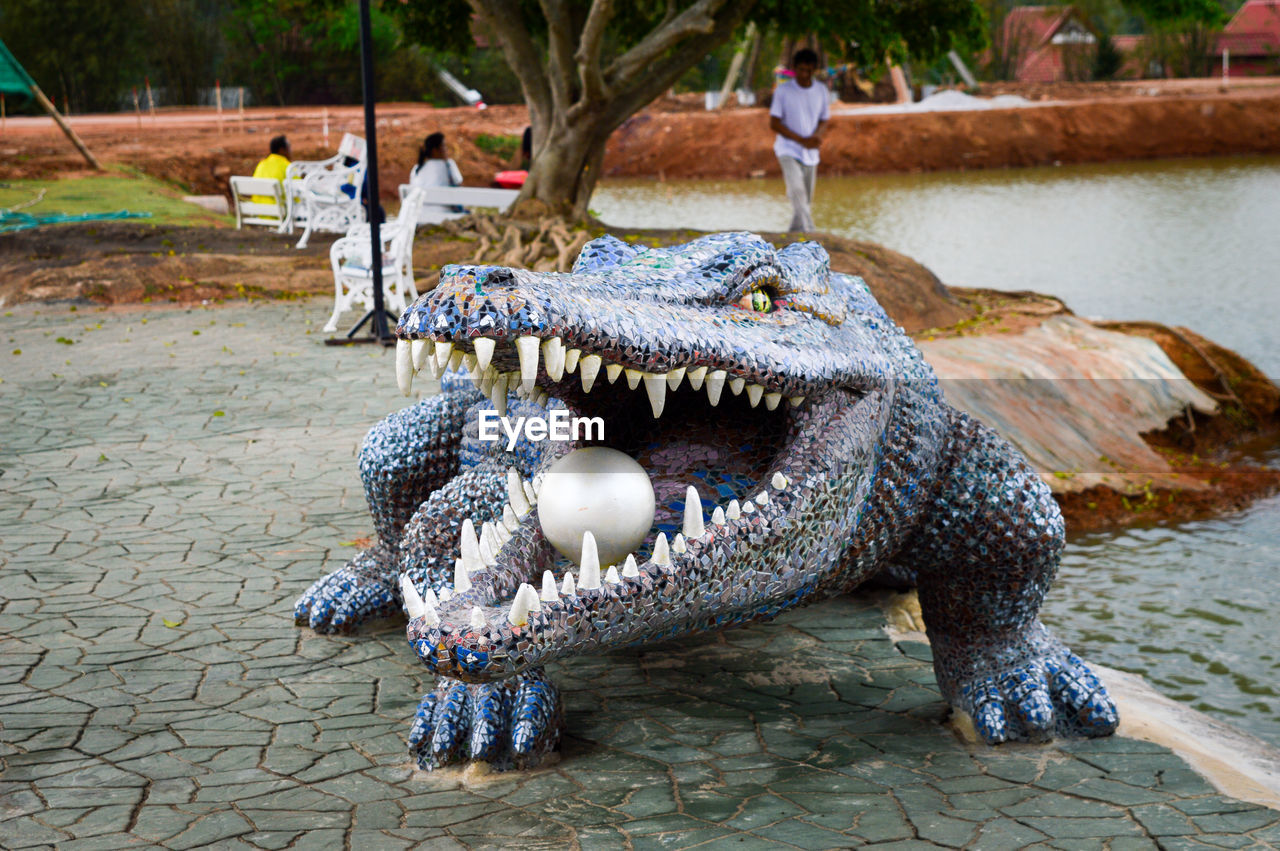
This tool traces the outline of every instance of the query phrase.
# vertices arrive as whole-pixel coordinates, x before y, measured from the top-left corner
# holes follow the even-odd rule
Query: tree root
[[[466,217],[446,221],[441,226],[454,236],[478,240],[470,261],[475,264],[490,264],[544,271],[569,272],[579,253],[593,235],[586,230],[572,228],[563,218],[548,216],[536,222],[508,220],[485,214],[473,214]]]

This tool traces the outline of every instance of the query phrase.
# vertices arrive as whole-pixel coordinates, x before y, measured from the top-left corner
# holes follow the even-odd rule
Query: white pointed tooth
[[[458,593],[463,593],[471,590],[472,585],[469,579],[467,570],[464,565],[462,559],[455,560],[454,587],[454,591]]]
[[[660,566],[671,566],[671,561],[670,552],[667,538],[665,533],[660,532],[656,539],[651,560]]]
[[[450,341],[436,341],[434,348],[434,357],[436,364],[436,371],[441,374],[447,367],[453,352],[454,344]]]
[[[414,371],[421,371],[425,363],[427,350],[428,341],[424,339],[413,339],[410,344],[412,361]]]
[[[797,407],[803,403],[805,396],[795,396],[793,397],[789,397],[788,401],[791,407]]]
[[[410,395],[413,376],[412,357],[410,340],[397,340],[396,349],[396,375],[398,387],[402,394],[406,397]]]
[[[777,409],[781,400],[781,393],[773,392],[765,394],[764,399],[767,410],[773,411]]]
[[[562,584],[561,593],[566,596],[574,595],[576,592],[576,587],[572,572],[567,570]]]
[[[714,407],[718,404],[726,381],[727,373],[722,370],[715,370],[708,374],[706,378],[706,389],[710,405]]]
[[[474,606],[471,611],[470,616],[470,627],[474,630],[484,629],[488,624],[483,611],[480,607]]]
[[[621,573],[623,577],[634,578],[639,576],[639,571],[637,562],[635,558],[634,554],[628,554]]]
[[[456,349],[449,358],[448,369],[451,371],[457,371],[459,367],[463,364],[465,357],[464,353],[460,350]]]
[[[440,602],[434,590],[428,585],[424,590],[422,597],[426,604],[433,607],[438,607]]]
[[[489,536],[482,536],[479,549],[482,562],[486,566],[491,567],[497,565],[497,554],[502,547],[495,542],[492,532]]]
[[[496,524],[490,521],[486,521],[482,528],[481,543],[483,544],[487,541],[490,552],[496,555],[500,550],[503,542],[500,537]]]
[[[594,383],[603,363],[602,358],[596,355],[588,355],[581,359],[580,368],[580,377],[583,391],[589,393]]]
[[[565,373],[571,374],[577,369],[581,353],[581,349],[568,349],[565,353],[564,369]]]
[[[468,372],[474,372],[478,370],[478,360],[473,353],[464,353],[462,363]]]
[[[507,380],[507,376],[499,374],[489,392],[490,399],[493,406],[500,416],[505,416],[507,411],[508,393]]]
[[[741,508],[738,501],[735,499],[729,503],[726,513],[726,518],[731,521],[740,519],[741,515]]]
[[[585,531],[583,535],[580,561],[579,582],[579,587],[585,590],[593,590],[600,587],[600,566],[597,546],[594,536],[590,531]]]
[[[610,565],[607,570],[603,581],[607,584],[616,584],[621,581],[616,566]]]
[[[724,525],[726,521],[725,511],[720,506],[716,506],[712,513],[712,522],[716,525]]]
[[[512,538],[512,532],[507,529],[501,518],[494,522],[494,530],[495,536],[498,546],[494,548],[496,552]]]
[[[645,374],[644,380],[654,419],[658,419],[663,412],[668,386],[664,375]]]
[[[461,539],[461,559],[465,568],[469,572],[482,569],[483,565],[479,549],[479,543],[472,519],[468,518],[462,522]]]
[[[678,367],[671,370],[667,374],[667,383],[670,390],[674,391],[678,389],[687,371],[687,367]]]
[[[446,586],[446,587],[441,588],[439,595],[439,599],[442,604],[452,599],[455,593],[452,588]]]
[[[708,367],[702,366],[688,370],[687,374],[690,385],[692,389],[697,390],[701,389],[703,382],[707,375],[708,371]]]
[[[546,373],[551,380],[558,381],[564,376],[565,351],[561,338],[555,337],[543,342],[541,346],[542,355],[545,365]]]
[[[757,509],[755,505],[751,500],[748,500],[742,504],[742,511],[744,514],[753,512]]]
[[[527,626],[529,613],[540,611],[541,607],[538,596],[532,587],[526,583],[521,583],[514,597],[511,610],[508,615],[508,621],[515,626]]]
[[[729,380],[728,385],[730,390],[733,395],[741,395],[746,383],[744,378],[736,377]]]
[[[703,506],[697,490],[695,486],[687,486],[683,516],[683,532],[686,538],[699,538],[704,532]]]
[[[477,337],[472,341],[478,366],[483,370],[488,370],[496,346],[496,342],[493,338]]]
[[[424,609],[421,616],[425,625],[429,627],[434,627],[439,626],[440,620],[436,604],[430,600],[426,600],[424,605]]]
[[[533,486],[527,481],[522,483],[522,489],[523,489],[527,500],[531,506],[537,504],[537,493]]]
[[[519,528],[519,520],[510,504],[504,506],[502,517],[502,525],[509,533],[513,533]]]
[[[419,617],[426,611],[426,603],[418,592],[411,578],[406,574],[401,577],[401,585],[402,595],[408,615],[412,620]]]
[[[775,472],[772,477],[771,482],[772,486],[776,489],[781,490],[785,489],[789,483],[787,477],[780,472]]]
[[[538,394],[537,403],[543,407],[547,407],[550,400],[549,393],[543,391]]]
[[[644,373],[639,370],[627,368],[623,371],[625,371],[627,381],[629,388],[633,390],[636,389],[644,375]]]
[[[682,554],[686,552],[687,548],[685,536],[681,533],[677,533],[671,545],[671,552],[678,554]]]
[[[556,585],[554,575],[550,570],[545,570],[542,577],[541,600],[545,602],[554,602],[558,599],[559,595]]]
[[[760,385],[756,384],[752,384],[746,388],[747,397],[752,407],[757,407],[764,393],[764,388]]]
[[[534,385],[539,364],[539,352],[540,340],[534,336],[524,336],[516,339],[515,344],[520,366],[519,372],[521,383],[526,391],[531,390]]]
[[[482,372],[479,381],[479,388],[481,392],[487,396],[491,393],[494,384],[499,376],[498,372],[492,367],[487,367]]]
[[[532,478],[531,487],[535,495],[540,493],[545,481],[545,472],[539,472]]]
[[[471,380],[479,387],[485,371],[480,369],[475,359],[474,355],[468,355],[469,361],[466,366]]]
[[[527,625],[529,611],[527,598],[523,592],[526,586],[522,584],[515,595],[510,609],[507,615],[507,620],[512,626],[523,627]]]
[[[610,384],[615,383],[623,370],[622,364],[609,364],[606,368],[606,376]]]
[[[756,504],[763,506],[769,504],[769,497],[766,491],[761,491],[755,498]]]
[[[514,467],[510,467],[507,472],[507,490],[509,503],[517,518],[521,519],[529,512],[531,507],[524,491],[522,478],[518,470]]]

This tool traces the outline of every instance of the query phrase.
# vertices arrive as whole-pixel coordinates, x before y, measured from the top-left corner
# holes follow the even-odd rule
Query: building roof
[[[1049,41],[1053,35],[1072,14],[1075,10],[1070,6],[1019,6],[1011,9],[1001,26],[1001,40],[1007,44],[1015,41],[1029,51],[1037,48]]]
[[[1244,56],[1260,56],[1280,54],[1280,0],[1248,0],[1236,13],[1224,28],[1216,43],[1214,54],[1220,56],[1225,48],[1233,54]]]

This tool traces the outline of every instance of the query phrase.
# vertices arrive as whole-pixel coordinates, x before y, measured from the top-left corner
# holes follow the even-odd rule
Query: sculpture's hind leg
[[[923,506],[923,522],[901,558],[916,567],[922,611],[934,650],[936,674],[944,696],[971,715],[983,736],[992,744],[1009,739],[1042,739],[1053,733],[1095,736],[1111,734],[1119,723],[1114,705],[1097,676],[1037,620],[1041,602],[1055,574],[1064,542],[1064,523],[1049,488],[1016,450],[989,428],[961,413],[954,413],[949,460],[933,498]]]
[[[371,429],[362,445],[359,457],[360,472],[377,539],[373,546],[356,554],[347,564],[314,583],[295,603],[295,621],[321,632],[349,631],[370,618],[388,616],[400,607],[397,579],[399,571],[399,545],[406,524],[423,500],[457,473],[460,437],[465,411],[482,396],[466,382],[446,381],[446,391],[386,417]]]

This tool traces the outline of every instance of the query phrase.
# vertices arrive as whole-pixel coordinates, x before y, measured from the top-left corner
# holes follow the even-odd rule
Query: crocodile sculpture
[[[715,234],[667,249],[646,249],[606,236],[587,244],[568,275],[483,266],[446,265],[437,288],[417,300],[398,321],[397,377],[406,395],[415,372],[441,375],[443,391],[384,419],[367,435],[358,461],[378,539],[370,548],[312,586],[295,605],[296,620],[321,632],[348,631],[367,619],[408,611],[408,642],[438,682],[419,706],[410,736],[410,750],[423,768],[477,759],[499,768],[532,766],[557,745],[563,721],[560,693],[543,668],[554,659],[744,624],[851,589],[872,578],[916,583],[942,695],[969,715],[987,742],[1112,733],[1119,719],[1103,684],[1036,617],[1064,546],[1064,523],[1048,488],[1017,451],[985,425],[946,405],[931,369],[858,278],[830,271],[826,251],[811,241],[776,249],[755,234]],[[559,555],[540,526],[537,505],[548,466],[586,441],[481,441],[478,419],[493,408],[512,417],[560,410],[604,420],[604,443],[640,461],[654,485],[656,518],[640,550],[602,566],[590,541],[575,565]]]

